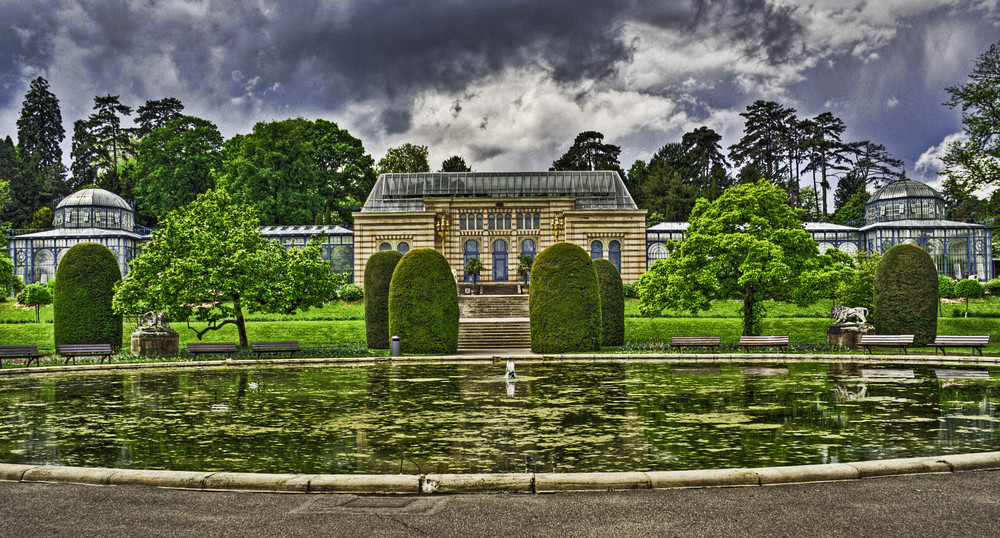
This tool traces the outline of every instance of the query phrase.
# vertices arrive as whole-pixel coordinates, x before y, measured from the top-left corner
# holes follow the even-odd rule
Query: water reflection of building
[[[932,257],[939,273],[958,279],[975,275],[979,280],[987,280],[993,277],[991,236],[993,232],[989,226],[946,219],[945,200],[939,192],[923,183],[906,179],[890,183],[876,191],[866,202],[864,222],[861,228],[814,222],[805,223],[805,228],[818,244],[820,253],[832,248],[853,254],[859,250],[883,253],[896,244],[915,244],[926,250]],[[650,265],[657,259],[666,258],[667,252],[664,243],[668,240],[683,241],[688,223],[661,223],[647,229],[647,258]]]

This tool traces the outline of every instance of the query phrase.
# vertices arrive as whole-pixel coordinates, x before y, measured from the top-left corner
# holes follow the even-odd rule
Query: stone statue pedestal
[[[141,327],[131,334],[131,353],[134,355],[147,354],[168,357],[176,356],[179,351],[179,333],[168,327]]]
[[[875,328],[869,323],[836,323],[829,326],[827,333],[827,344],[833,346],[843,346],[855,351],[859,349],[860,335],[871,333]]]

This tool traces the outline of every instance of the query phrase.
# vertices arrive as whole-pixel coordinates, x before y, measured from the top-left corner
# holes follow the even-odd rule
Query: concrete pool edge
[[[1000,469],[1000,451],[942,456],[779,467],[638,472],[580,473],[536,473],[376,475],[278,474],[70,467],[47,465],[0,464],[0,480],[28,483],[35,482],[56,482],[107,486],[133,485],[213,491],[235,491],[289,493],[411,494],[498,493],[551,493],[572,491],[755,486],[850,480],[904,475]]]
[[[397,494],[489,493],[501,492],[536,493],[572,491],[753,486],[862,479],[900,475],[1000,469],[999,451],[955,455],[777,467],[667,471],[587,473],[529,473],[381,475],[281,474],[100,468],[0,463],[0,480],[22,482],[57,482],[97,485],[142,485],[210,491],[244,491],[312,493]],[[572,361],[587,360],[737,363],[822,362],[908,364],[1000,364],[1000,357],[893,355],[844,355],[765,353],[743,354],[612,354],[540,355],[511,350],[505,353],[493,351],[476,354],[442,356],[235,360],[147,363],[124,363],[1,369],[0,375],[22,375],[103,370],[245,366],[279,366],[368,363],[386,361],[476,361],[504,359],[535,361]]]

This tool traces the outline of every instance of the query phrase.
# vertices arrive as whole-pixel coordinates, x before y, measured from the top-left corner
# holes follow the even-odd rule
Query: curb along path
[[[205,490],[317,493],[437,494],[502,492],[537,493],[589,490],[610,490],[752,486],[859,479],[900,475],[1000,469],[1000,451],[935,457],[763,468],[644,472],[465,474],[385,475],[266,474],[71,467],[40,465],[0,464],[0,480],[24,482],[59,482],[98,485],[146,485],[160,487]]]

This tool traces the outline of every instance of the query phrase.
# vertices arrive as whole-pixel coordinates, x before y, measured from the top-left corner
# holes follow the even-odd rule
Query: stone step
[[[458,340],[458,348],[463,349],[506,348],[530,348],[530,322],[525,316],[517,318],[466,318],[460,319]]]
[[[496,295],[494,296],[459,296],[459,305],[462,318],[507,318],[528,317],[528,295]]]

